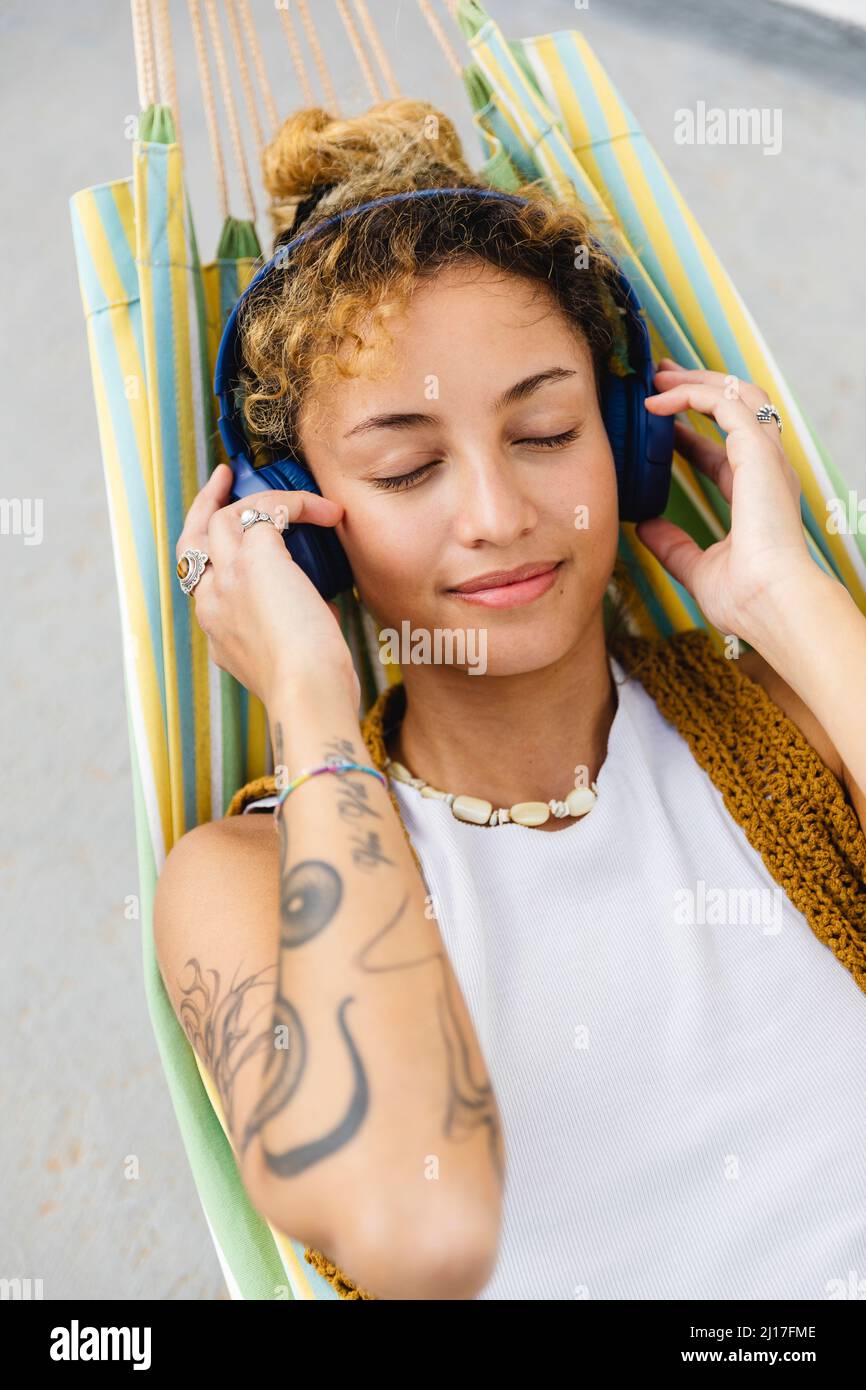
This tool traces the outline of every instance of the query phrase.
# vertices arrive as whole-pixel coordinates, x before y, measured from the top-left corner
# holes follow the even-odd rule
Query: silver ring
[[[241,513],[240,518],[244,532],[249,529],[258,522],[266,521],[273,525],[276,529],[280,529],[275,521],[268,513],[252,508],[247,508]]]
[[[185,595],[189,595],[200,580],[209,561],[209,556],[204,552],[194,548],[189,548],[183,551],[177,562],[176,571],[182,589]]]
[[[774,419],[781,434],[782,428],[782,422],[780,414],[774,405],[770,404],[764,404],[756,413],[756,419],[762,423],[767,423]]]

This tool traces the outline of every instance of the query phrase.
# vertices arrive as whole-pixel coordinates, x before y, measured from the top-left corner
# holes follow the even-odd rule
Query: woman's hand
[[[176,546],[177,557],[190,546],[206,552],[211,560],[192,593],[198,623],[208,638],[211,659],[268,705],[277,693],[301,684],[314,685],[320,681],[344,686],[347,697],[358,707],[360,687],[349,650],[342,634],[337,606],[326,602],[287,550],[282,532],[263,521],[243,531],[239,515],[250,506],[269,513],[282,526],[300,522],[332,526],[340,520],[344,508],[320,495],[304,491],[263,491],[227,505],[233,478],[231,467],[220,463],[192,503]]]
[[[727,536],[704,551],[677,525],[660,517],[638,524],[637,535],[670,574],[690,592],[711,624],[723,632],[750,640],[750,632],[761,627],[761,609],[776,598],[805,570],[817,568],[807,549],[801,521],[799,481],[782,448],[776,422],[760,423],[755,413],[770,400],[763,388],[718,372],[683,369],[669,359],[662,359],[655,377],[660,393],[647,399],[647,410],[665,416],[692,408],[714,418],[727,435],[724,445],[710,440],[679,421],[675,421],[675,449],[696,468],[714,481],[731,507],[731,528]]]

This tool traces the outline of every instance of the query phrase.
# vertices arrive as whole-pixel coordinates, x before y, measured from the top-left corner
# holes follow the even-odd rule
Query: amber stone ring
[[[202,577],[205,567],[209,561],[208,555],[204,552],[190,547],[184,551],[177,562],[176,571],[184,594],[189,595]]]

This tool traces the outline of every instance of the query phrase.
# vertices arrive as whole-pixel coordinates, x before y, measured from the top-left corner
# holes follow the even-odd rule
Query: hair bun
[[[276,234],[299,225],[328,194],[333,205],[351,204],[397,188],[431,186],[445,181],[474,182],[474,176],[464,159],[459,137],[450,119],[430,103],[409,98],[395,98],[379,102],[361,114],[349,118],[335,117],[321,107],[305,107],[288,116],[262,154],[263,182],[272,199],[271,214]]]

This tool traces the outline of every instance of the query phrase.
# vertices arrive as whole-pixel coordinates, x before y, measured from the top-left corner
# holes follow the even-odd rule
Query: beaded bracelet
[[[325,773],[335,773],[342,775],[351,770],[359,770],[370,774],[379,779],[383,785],[387,787],[387,780],[384,774],[376,768],[356,763],[344,758],[329,761],[310,769],[304,769],[280,792],[273,812],[274,820],[276,825],[282,805],[289,794],[304,782],[318,775]]]

